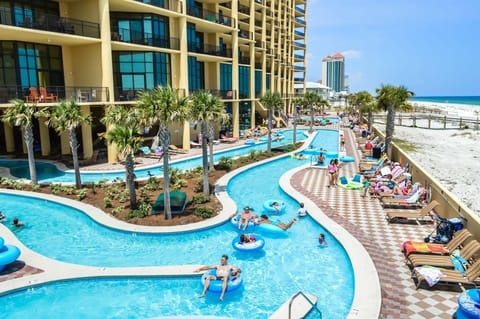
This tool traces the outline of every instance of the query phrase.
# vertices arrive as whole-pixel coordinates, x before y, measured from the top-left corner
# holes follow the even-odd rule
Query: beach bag
[[[439,217],[439,222],[437,226],[436,232],[436,236],[432,239],[434,243],[439,243],[444,244],[449,242],[453,237],[454,231],[455,233],[455,228],[453,224],[448,219],[440,218]]]

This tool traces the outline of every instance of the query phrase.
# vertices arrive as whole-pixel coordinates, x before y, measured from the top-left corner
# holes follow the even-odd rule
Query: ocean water
[[[410,99],[410,101],[415,102],[424,102],[441,103],[452,104],[473,105],[480,106],[480,96],[415,96]]]

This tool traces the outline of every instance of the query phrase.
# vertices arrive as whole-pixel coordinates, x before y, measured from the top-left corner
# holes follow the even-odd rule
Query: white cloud
[[[361,51],[355,50],[347,50],[340,53],[346,58],[354,59],[361,58],[362,54]]]

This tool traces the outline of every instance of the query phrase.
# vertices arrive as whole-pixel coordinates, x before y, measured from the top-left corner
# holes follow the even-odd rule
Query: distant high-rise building
[[[345,90],[344,79],[345,81],[345,60],[344,56],[339,53],[329,56],[325,57],[322,61],[322,83],[327,86],[331,88],[335,92],[340,92]]]

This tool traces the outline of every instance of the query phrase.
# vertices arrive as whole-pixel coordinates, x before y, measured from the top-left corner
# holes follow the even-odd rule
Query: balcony
[[[100,38],[99,24],[95,23],[47,14],[38,15],[33,17],[25,15],[22,13],[14,13],[8,8],[0,8],[0,24],[24,28],[61,33],[70,34],[94,38]]]
[[[297,41],[295,41],[293,42],[294,46],[295,46],[303,48],[307,47],[306,46],[305,44]]]
[[[10,100],[14,99],[18,99],[34,103],[56,103],[60,100],[65,99],[72,99],[77,102],[81,103],[94,102],[107,102],[109,99],[109,91],[107,87],[85,87],[45,86],[46,96],[40,95],[40,88],[32,88],[17,86],[0,86],[0,103],[9,103]]]
[[[189,52],[204,54],[212,55],[229,58],[232,58],[232,54],[231,50],[220,46],[205,44],[202,44],[194,46],[190,45],[188,49]]]
[[[217,96],[225,100],[229,100],[236,99],[236,91],[234,90],[224,90],[210,89],[206,89],[204,90],[190,90],[190,95],[192,95],[196,92],[203,91],[207,91],[211,93],[212,95]]]
[[[300,24],[305,25],[306,23],[304,19],[302,18],[300,18],[296,17],[295,20],[295,22]]]
[[[250,58],[248,57],[242,57],[244,56],[238,58],[239,65],[240,64],[244,64],[249,65],[250,63]]]
[[[303,8],[296,6],[295,7],[295,11],[300,13],[305,14],[305,10]]]
[[[296,54],[294,54],[294,58],[297,59],[302,59],[302,60],[306,57],[304,55]]]
[[[299,66],[295,65],[294,67],[294,71],[297,72],[301,72],[305,71],[305,67],[301,66]]]
[[[305,33],[301,31],[296,30],[295,29],[294,34],[300,36],[301,37],[305,37]]]
[[[238,12],[241,13],[249,15],[250,13],[250,8],[247,6],[240,4],[238,4]]]
[[[168,49],[179,50],[179,38],[173,38],[163,39],[150,33],[144,32],[140,32],[127,29],[121,28],[112,27],[111,38],[112,41],[116,41],[128,43],[138,44]]]
[[[296,77],[294,79],[295,82],[304,82],[304,78]]]
[[[227,26],[233,26],[233,19],[229,16],[211,11],[209,10],[197,7],[187,7],[187,14],[191,16],[206,20],[212,22]]]
[[[150,5],[164,9],[176,12],[180,12],[179,8],[181,8],[180,2],[177,0],[135,0],[135,1]]]
[[[253,32],[246,31],[244,30],[240,30],[238,34],[238,37],[244,39],[249,39],[249,40],[253,39]]]

